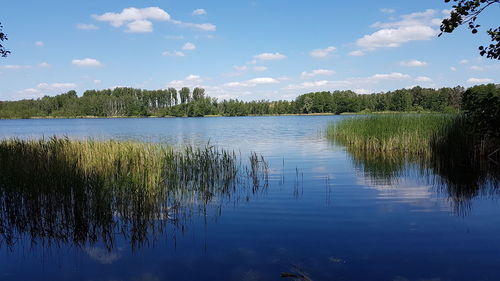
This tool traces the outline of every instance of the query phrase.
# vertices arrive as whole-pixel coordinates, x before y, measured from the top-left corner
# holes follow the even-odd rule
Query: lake
[[[327,139],[324,134],[327,125],[348,116],[284,116],[278,117],[99,119],[0,120],[0,137],[33,138],[61,136],[78,139],[113,139],[204,146],[208,144],[235,151],[246,163],[251,152],[262,155],[269,165],[265,175],[256,185],[236,184],[233,189],[211,195],[208,201],[186,200],[177,217],[157,220],[133,212],[134,224],[121,227],[124,219],[111,210],[112,217],[102,220],[98,211],[88,210],[86,228],[73,228],[59,223],[67,213],[57,206],[37,205],[32,208],[53,208],[58,216],[55,220],[45,217],[30,218],[28,208],[17,208],[16,194],[0,193],[0,280],[289,280],[279,276],[284,272],[298,276],[303,275],[313,280],[500,280],[500,211],[498,181],[471,171],[449,171],[400,159],[374,159],[353,153]]]

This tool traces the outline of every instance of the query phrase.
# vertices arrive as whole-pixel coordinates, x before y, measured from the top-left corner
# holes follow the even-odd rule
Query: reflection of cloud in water
[[[391,185],[384,181],[378,181],[359,173],[357,179],[357,184],[369,189],[378,191],[376,199],[379,200],[392,200],[398,202],[409,204],[419,208],[411,210],[413,212],[449,211],[452,211],[449,205],[445,204],[446,200],[442,200],[436,192],[432,190],[433,186],[419,183],[405,177],[401,177],[393,178]]]
[[[109,252],[106,250],[102,248],[94,247],[89,247],[84,250],[90,258],[102,264],[111,264],[120,259],[121,255],[117,253]]]

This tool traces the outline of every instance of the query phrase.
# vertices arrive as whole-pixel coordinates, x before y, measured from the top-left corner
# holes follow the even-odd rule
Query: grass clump
[[[430,144],[431,139],[439,132],[453,119],[452,115],[425,114],[419,115],[393,114],[385,114],[383,115],[371,115],[366,117],[356,118],[348,118],[336,123],[330,124],[327,130],[327,136],[341,144],[360,151],[383,152],[396,152],[406,154],[420,154],[425,155],[431,153]]]

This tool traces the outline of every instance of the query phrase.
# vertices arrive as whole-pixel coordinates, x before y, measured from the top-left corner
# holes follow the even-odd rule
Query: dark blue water
[[[148,233],[147,239],[135,245],[130,233],[115,233],[112,247],[98,239],[94,242],[79,246],[67,239],[33,240],[30,233],[20,233],[15,242],[9,245],[0,239],[0,280],[281,280],[281,272],[306,275],[313,280],[500,280],[500,208],[496,183],[489,181],[469,192],[456,192],[431,168],[422,169],[407,163],[390,176],[369,169],[341,146],[329,142],[323,134],[327,124],[341,119],[337,116],[291,116],[287,117],[187,118],[155,119],[0,120],[0,137],[36,138],[56,135],[82,139],[110,139],[202,145],[208,143],[241,152],[242,159],[251,151],[262,154],[269,163],[269,186],[245,195],[215,198],[205,206],[187,214],[181,225],[168,224],[164,231]]]

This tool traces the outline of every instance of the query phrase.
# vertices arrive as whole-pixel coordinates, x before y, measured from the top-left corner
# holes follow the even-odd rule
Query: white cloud
[[[83,67],[95,67],[102,66],[102,63],[99,61],[95,59],[91,58],[85,58],[83,59],[76,59],[72,60],[72,64]]]
[[[399,47],[403,44],[411,41],[422,40],[430,40],[440,32],[436,27],[440,25],[441,19],[435,17],[437,10],[428,9],[427,11],[402,15],[400,21],[385,23],[377,22],[372,25],[373,28],[378,28],[379,30],[371,34],[363,36],[363,37],[357,40],[356,44],[360,47],[366,50],[373,50],[379,48],[389,47],[390,48]]]
[[[403,74],[398,72],[391,72],[393,73],[385,74],[376,74],[369,78],[369,80],[378,81],[382,80],[401,79],[408,79],[411,77],[407,74]]]
[[[189,51],[197,49],[196,48],[196,46],[192,43],[188,42],[181,48],[184,50],[189,50]]]
[[[254,56],[255,59],[260,60],[278,60],[285,59],[286,57],[286,56],[277,52],[275,53],[262,53]],[[252,63],[250,64],[255,64],[256,62]]]
[[[187,27],[192,28],[199,29],[203,31],[216,31],[216,26],[210,23],[203,23],[201,24],[184,22],[176,20],[171,20],[171,22],[175,24],[183,27]]]
[[[254,87],[258,85],[279,83],[280,81],[274,78],[268,77],[259,77],[261,78],[256,78],[240,82],[230,82],[223,85],[226,87]]]
[[[379,10],[383,13],[394,13],[395,11],[395,9],[389,8],[382,8]]]
[[[41,62],[43,63],[39,63],[38,66],[39,67],[44,68],[52,66],[46,62]]]
[[[35,46],[39,47],[43,47],[44,46],[44,42],[40,41],[36,41],[35,44]]]
[[[158,7],[151,7],[139,9],[132,7],[123,9],[120,13],[116,13],[108,12],[101,15],[92,15],[96,20],[101,21],[109,22],[113,27],[119,27],[123,25],[127,22],[130,22],[142,20],[150,20],[167,21],[171,19],[170,15],[162,9]]]
[[[262,77],[260,78],[255,78],[247,81],[248,83],[257,85],[258,84],[270,84],[279,83],[279,81],[273,78],[267,77]]]
[[[395,72],[385,74],[376,74],[372,76],[368,77],[355,78],[351,78],[343,80],[337,80],[333,81],[329,80],[324,80],[308,82],[304,82],[299,84],[290,84],[284,89],[287,90],[305,89],[312,88],[318,88],[325,89],[326,87],[331,88],[339,88],[350,89],[364,85],[370,85],[379,83],[384,81],[405,80],[412,78],[406,74]]]
[[[253,70],[257,72],[262,72],[267,70],[268,68],[265,66],[255,66],[254,65]]]
[[[31,66],[29,65],[0,65],[0,69],[13,69],[11,70],[24,69],[31,68]]]
[[[331,70],[323,69],[318,69],[310,72],[307,72],[305,71],[301,73],[301,77],[304,78],[309,78],[314,77],[319,75],[323,75],[326,76],[335,74],[335,71]]]
[[[99,29],[96,25],[92,24],[83,24],[81,23],[76,25],[77,29],[84,30],[95,30]]]
[[[458,63],[463,64],[467,64],[469,61],[467,59],[463,59]]]
[[[170,15],[164,10],[158,7],[138,8],[131,7],[123,9],[120,13],[107,12],[101,15],[92,15],[93,18],[99,21],[109,22],[114,27],[120,27],[126,24],[128,32],[151,32],[153,28],[152,21],[167,21],[180,26],[197,28],[206,31],[213,31],[217,30],[215,25],[208,23],[203,23],[201,24],[184,22],[172,19]]]
[[[331,84],[336,82],[337,81],[320,80],[322,81],[305,82],[298,84],[289,84],[285,89],[289,90],[300,89],[314,88],[321,87],[329,86]]]
[[[419,82],[431,82],[432,80],[431,78],[424,76],[420,76],[414,79],[416,80],[414,81]]]
[[[98,79],[94,79],[93,82],[95,84],[100,84],[102,81]]]
[[[152,32],[153,30],[153,25],[151,21],[147,20],[137,20],[127,24],[127,27],[126,32],[135,33],[143,33]]]
[[[202,80],[200,76],[198,75],[190,74],[192,75],[188,75],[185,79],[187,81],[192,81],[201,82]]]
[[[18,91],[18,94],[22,96],[24,98],[37,98],[41,97],[45,95],[56,94],[60,94],[61,92],[76,88],[78,84],[72,83],[39,83],[36,87],[32,88],[28,88],[23,90]]]
[[[413,59],[414,60],[402,61],[400,63],[401,66],[410,67],[421,67],[426,66],[429,64],[426,62],[417,60]]]
[[[373,92],[371,91],[370,90],[361,88],[362,89],[355,89],[354,92],[358,94],[364,95],[366,94],[370,94]]]
[[[193,74],[186,76],[184,79],[180,80],[176,80],[170,81],[167,85],[167,87],[189,87],[200,86],[200,82],[201,84],[204,80],[203,78],[198,75]]]
[[[485,68],[480,66],[474,65],[470,67],[470,70],[477,71],[483,71],[484,69]]]
[[[450,70],[453,71],[457,71],[456,67],[452,67],[454,66],[450,67]]]
[[[352,51],[347,54],[350,56],[363,56],[366,54],[363,51],[359,50],[354,50],[356,51]]]
[[[164,56],[182,57],[186,56],[185,55],[183,52],[179,51],[175,51],[171,52],[169,51],[165,51],[161,54]]]
[[[310,56],[317,58],[324,58],[329,56],[332,52],[336,51],[336,47],[332,46],[329,46],[329,47],[322,49],[316,49],[310,52]]]
[[[193,11],[193,15],[205,15],[207,14],[206,10],[202,9],[197,9]]]
[[[475,84],[493,83],[494,81],[493,79],[485,78],[470,78],[467,81],[468,83]]]

